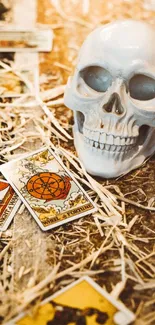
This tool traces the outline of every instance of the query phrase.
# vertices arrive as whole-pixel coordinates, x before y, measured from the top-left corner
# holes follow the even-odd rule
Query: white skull
[[[151,26],[144,22],[129,20],[124,21],[119,21],[100,27],[95,30],[88,36],[81,49],[76,70],[74,76],[69,78],[65,94],[65,105],[74,110],[75,123],[74,128],[74,134],[75,144],[78,154],[86,169],[89,173],[103,177],[115,177],[125,173],[137,167],[149,156],[155,152],[155,42],[155,31]]]

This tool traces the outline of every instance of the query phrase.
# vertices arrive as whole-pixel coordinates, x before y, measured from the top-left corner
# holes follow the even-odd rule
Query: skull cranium
[[[79,156],[87,171],[94,175],[105,177],[115,177],[127,172],[137,167],[149,156],[155,152],[155,146],[154,142],[155,136],[155,33],[153,27],[143,22],[131,20],[119,21],[97,28],[89,35],[82,46],[74,76],[69,78],[65,94],[65,105],[74,110],[74,117],[75,119],[74,132],[75,145]]]

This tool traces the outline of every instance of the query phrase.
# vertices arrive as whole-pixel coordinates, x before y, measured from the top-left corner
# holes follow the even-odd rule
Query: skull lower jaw
[[[93,175],[102,177],[107,178],[112,178],[117,177],[123,174],[125,174],[141,165],[147,157],[155,152],[155,146],[152,146],[154,135],[155,137],[155,131],[153,127],[143,144],[144,145],[135,145],[133,148],[126,152],[126,151],[119,152],[115,151],[115,152],[108,150],[101,150],[97,148],[91,146],[85,143],[83,134],[79,132],[77,125],[74,125],[74,140],[76,149],[79,157],[88,172]]]

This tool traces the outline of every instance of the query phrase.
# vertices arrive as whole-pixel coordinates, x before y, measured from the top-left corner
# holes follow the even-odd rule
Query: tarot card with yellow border
[[[84,277],[79,280],[73,283],[57,293],[43,301],[36,311],[29,314],[21,315],[7,324],[8,325],[102,325],[126,325],[131,323],[135,318],[134,314],[125,307],[121,302],[116,300],[109,294],[94,282],[90,277]]]

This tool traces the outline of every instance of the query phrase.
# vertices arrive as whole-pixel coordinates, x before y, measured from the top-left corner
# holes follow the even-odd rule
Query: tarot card
[[[8,98],[21,97],[21,96],[26,94],[30,96],[32,95],[25,82],[17,75],[14,72],[10,71],[8,72],[4,73],[6,74],[0,72],[0,97],[3,98]],[[19,72],[23,75],[24,79],[25,78],[30,82],[33,84],[34,84],[34,75],[33,71],[28,71],[27,69]]]
[[[124,304],[116,300],[109,294],[99,286],[90,278],[86,276],[77,281],[63,289],[58,292],[52,296],[43,301],[41,305],[38,308],[36,312],[31,315],[22,314],[18,317],[7,324],[8,325],[102,325],[127,325],[131,323],[135,318],[134,314],[125,307]]]
[[[26,95],[30,97],[34,97],[34,92],[40,91],[39,90],[39,79],[38,62],[36,57],[37,53],[15,53],[14,57],[10,56],[10,60],[6,55],[4,58],[4,63],[7,63],[8,67],[10,66],[13,67],[13,70],[0,69],[0,97],[1,99],[6,98],[15,98],[15,99]],[[8,53],[4,53],[6,54],[10,54],[9,51]],[[6,56],[6,61],[5,59]]]
[[[95,212],[96,208],[93,202],[74,178],[61,161],[50,149],[44,148],[39,150],[23,157],[23,158],[12,161],[1,166],[0,170],[5,177],[12,186],[32,215],[42,230],[48,230],[91,213]]]
[[[3,180],[0,180],[0,231],[5,231],[8,227],[11,222],[21,203],[21,201],[9,183]]]
[[[51,51],[52,48],[53,34],[52,30],[48,28],[41,28],[25,29],[19,28],[16,26],[10,26],[12,25],[6,26],[5,24],[5,27],[1,26],[0,27],[0,51],[3,52],[21,52],[25,51],[32,52],[47,52]]]

